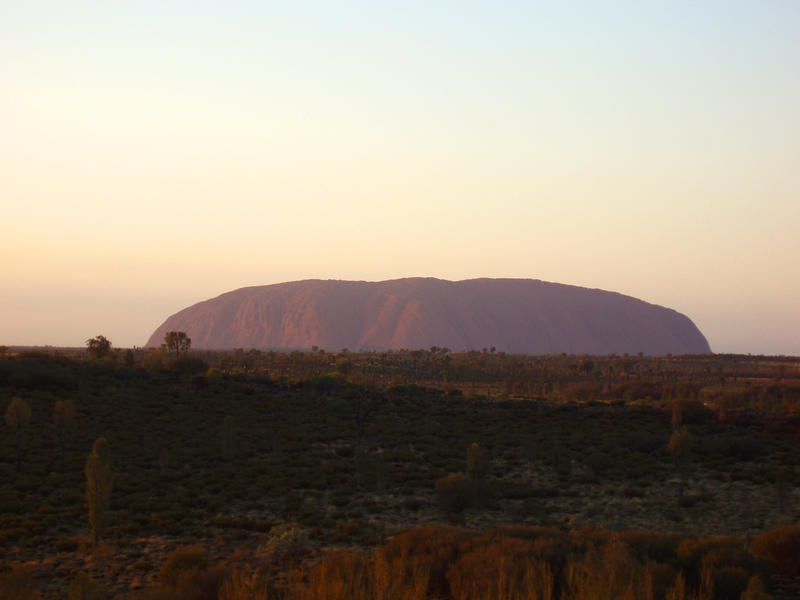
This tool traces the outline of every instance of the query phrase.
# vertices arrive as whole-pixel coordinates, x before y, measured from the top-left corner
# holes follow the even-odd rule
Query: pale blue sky
[[[478,276],[529,277],[613,290],[677,309],[693,319],[717,352],[800,353],[800,17],[798,2],[573,2],[566,4],[462,2],[331,3],[183,2],[0,2],[0,259],[0,344],[76,345],[101,332],[120,346],[141,344],[164,318],[187,305],[238,287],[307,278],[383,279],[420,274],[455,279]]]

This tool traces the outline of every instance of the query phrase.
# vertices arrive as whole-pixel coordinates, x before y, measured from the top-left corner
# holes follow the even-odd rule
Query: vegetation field
[[[0,450],[0,598],[574,598],[643,599],[799,597],[794,578],[800,575],[800,360],[786,357],[713,356],[649,357],[511,356],[492,350],[460,354],[436,347],[426,351],[379,353],[323,352],[193,352],[172,356],[160,350],[109,351],[104,358],[91,357],[83,350],[3,350],[0,360],[0,407],[5,413]],[[108,468],[108,506],[86,491],[104,480]],[[106,450],[92,451],[97,438],[104,438]]]

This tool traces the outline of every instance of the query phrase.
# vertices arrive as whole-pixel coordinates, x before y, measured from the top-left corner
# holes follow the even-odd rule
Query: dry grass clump
[[[217,600],[220,588],[227,574],[225,568],[221,566],[209,566],[209,561],[206,552],[201,548],[191,546],[177,549],[168,555],[159,572],[160,587],[150,590],[138,596],[136,600]]]
[[[676,536],[643,532],[613,532],[597,529],[567,532],[541,527],[507,527],[480,534],[451,527],[430,526],[404,532],[373,551],[345,548],[330,550],[305,569],[297,564],[280,573],[265,570],[233,573],[222,586],[219,597],[228,600],[251,598],[258,600],[419,600],[434,598],[453,600],[729,600],[768,600],[761,581],[761,566],[737,541],[730,538],[680,539]]]

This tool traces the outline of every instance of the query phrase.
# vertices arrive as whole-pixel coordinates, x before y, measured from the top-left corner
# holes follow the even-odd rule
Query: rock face
[[[339,350],[426,349],[436,345],[458,351],[491,347],[511,353],[573,353],[580,354],[643,353],[648,355],[710,353],[708,342],[691,320],[678,312],[617,293],[527,279],[476,279],[453,282],[431,278],[409,278],[379,282],[311,280],[242,288],[189,307],[168,318],[150,337],[147,347],[160,346],[167,331],[185,331],[192,340],[192,348],[218,349],[243,348],[278,349],[319,347],[331,351]]]

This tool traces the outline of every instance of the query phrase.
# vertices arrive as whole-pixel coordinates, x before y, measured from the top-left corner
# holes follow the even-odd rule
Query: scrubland
[[[788,357],[710,356],[513,356],[491,350],[461,354],[434,348],[410,352],[194,352],[176,359],[156,350],[118,351],[99,361],[78,350],[4,350],[0,359],[0,408],[6,415],[0,443],[0,598],[215,598],[666,599],[800,598],[796,577],[800,574],[800,473],[796,458],[800,441],[800,360]],[[89,458],[98,437],[106,439],[110,476],[108,506],[91,517],[87,483]]]

